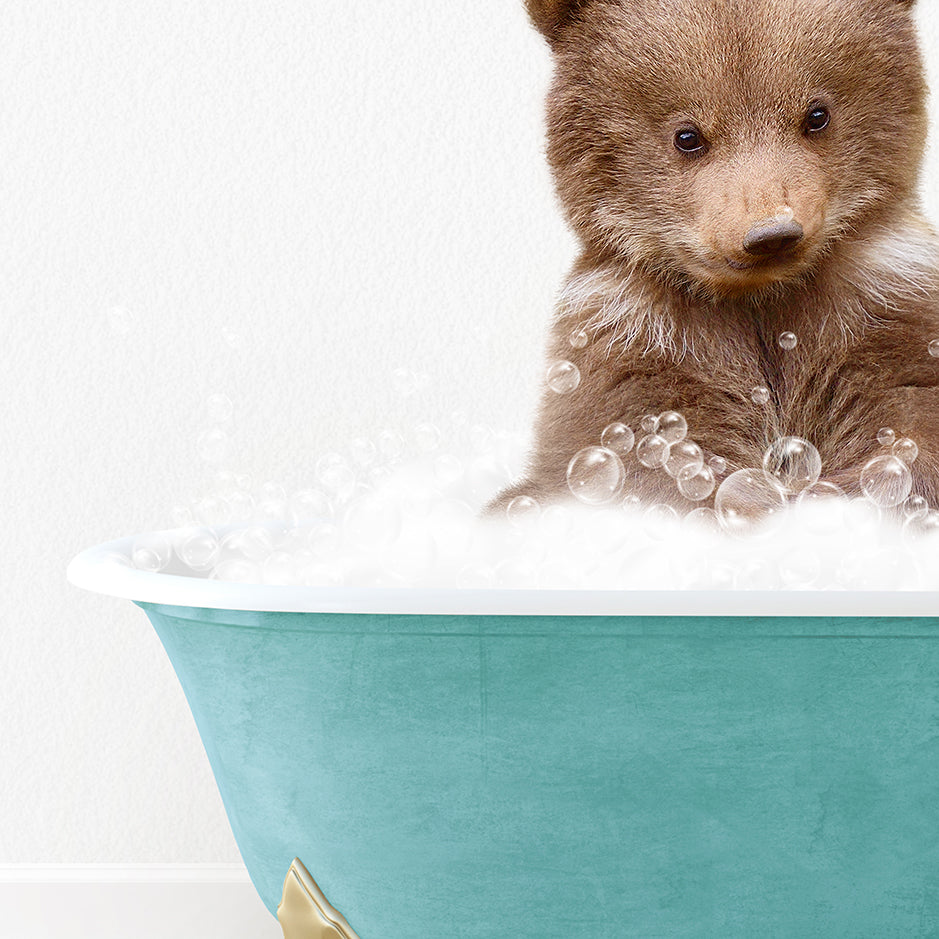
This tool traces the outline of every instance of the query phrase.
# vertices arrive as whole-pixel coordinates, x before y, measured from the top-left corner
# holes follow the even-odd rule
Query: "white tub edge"
[[[327,588],[240,584],[135,570],[116,561],[115,554],[128,554],[134,535],[87,549],[72,560],[66,574],[71,584],[96,593],[135,601],[177,606],[264,612],[300,612],[439,615],[736,616],[868,617],[939,617],[939,591],[642,591],[462,589]]]

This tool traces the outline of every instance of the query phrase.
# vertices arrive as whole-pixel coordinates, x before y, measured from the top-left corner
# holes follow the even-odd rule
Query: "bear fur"
[[[769,443],[784,434],[806,438],[819,449],[825,478],[856,494],[863,465],[884,450],[875,439],[883,426],[917,442],[920,456],[912,466],[914,491],[939,508],[939,362],[927,349],[939,335],[939,242],[920,212],[917,191],[927,132],[925,79],[910,2],[877,0],[526,0],[530,18],[551,44],[556,70],[547,105],[547,153],[561,205],[583,249],[563,289],[549,340],[548,361],[570,360],[580,369],[581,384],[569,394],[543,393],[526,478],[493,501],[496,510],[521,493],[546,502],[567,495],[566,468],[575,452],[599,444],[604,426],[626,422],[640,439],[642,415],[679,410],[704,454],[725,457],[730,471],[760,465]],[[632,454],[626,460],[630,490],[645,500],[693,507],[663,471],[643,469]],[[777,342],[781,332],[795,332],[799,346],[787,352]],[[768,404],[753,403],[757,385],[770,389]],[[574,349],[569,337],[585,329],[590,341]],[[681,143],[703,145],[692,154],[679,148]]]

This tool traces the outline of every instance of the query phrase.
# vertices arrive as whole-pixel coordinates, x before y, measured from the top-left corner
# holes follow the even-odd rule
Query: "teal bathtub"
[[[305,934],[366,939],[621,939],[629,937],[920,937],[939,935],[939,599],[935,593],[856,594],[636,593],[346,590],[234,585],[130,570],[108,560],[118,543],[87,552],[73,562],[69,577],[80,586],[136,600],[150,618],[185,690],[247,868],[263,901],[275,913],[291,861],[299,857],[350,931]]]

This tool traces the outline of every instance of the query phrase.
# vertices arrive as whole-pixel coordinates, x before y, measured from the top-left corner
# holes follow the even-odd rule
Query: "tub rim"
[[[82,551],[70,563],[65,576],[72,585],[96,593],[144,603],[193,608],[281,613],[338,613],[396,615],[539,616],[570,616],[873,617],[939,617],[939,590],[849,591],[629,590],[410,588],[321,587],[245,584],[138,570],[118,562],[117,555],[127,555],[138,535],[116,539]],[[172,537],[179,529],[155,533]]]

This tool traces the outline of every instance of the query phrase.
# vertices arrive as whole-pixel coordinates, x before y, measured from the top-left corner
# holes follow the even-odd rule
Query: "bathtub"
[[[925,937],[939,934],[939,593],[651,593],[550,591],[322,589],[243,585],[133,570],[114,561],[132,542],[128,539],[85,551],[68,568],[74,585],[137,602],[158,632],[189,701],[245,864],[266,907],[281,919],[286,939],[544,939],[650,937]]]

